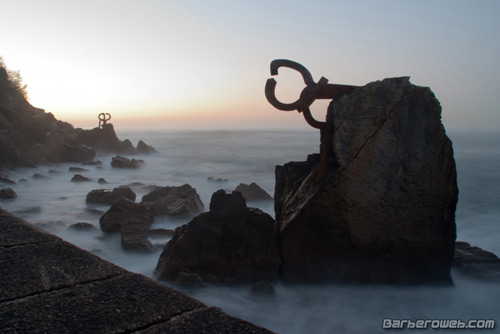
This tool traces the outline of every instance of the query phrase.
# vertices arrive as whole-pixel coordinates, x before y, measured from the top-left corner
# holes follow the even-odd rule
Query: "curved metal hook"
[[[111,118],[111,115],[108,113],[101,113],[98,115],[99,123],[99,127],[100,129],[103,125],[107,124],[107,120],[108,122]]]
[[[297,71],[301,74],[305,84],[309,86],[315,85],[315,83],[310,72],[302,65],[296,62],[290,60],[284,59],[276,59],[271,62],[270,69],[271,75],[277,75],[279,67],[285,67],[293,69]],[[274,78],[269,78],[266,83],[265,90],[265,94],[267,99],[269,103],[279,110],[288,111],[296,110],[298,109],[301,98],[294,102],[290,103],[283,103],[279,101],[276,97],[275,90],[277,82]]]

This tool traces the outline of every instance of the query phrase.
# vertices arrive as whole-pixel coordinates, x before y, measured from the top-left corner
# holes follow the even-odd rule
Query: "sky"
[[[332,83],[362,85],[388,77],[409,76],[414,84],[431,88],[441,103],[443,123],[448,128],[500,129],[500,1],[492,0],[372,0],[332,1],[259,0],[247,1],[221,0],[44,0],[0,0],[0,55],[10,70],[19,70],[27,86],[31,104],[79,127],[97,127],[99,112],[110,112],[114,126],[185,128],[218,128],[307,129],[307,125],[299,113],[275,110],[265,99],[264,86],[270,75],[269,66],[272,59],[285,58],[304,64],[316,81],[323,75]],[[296,100],[304,85],[297,71],[282,69],[277,77],[277,97],[285,103]],[[313,114],[321,121],[325,117],[327,102],[321,101],[312,105]]]

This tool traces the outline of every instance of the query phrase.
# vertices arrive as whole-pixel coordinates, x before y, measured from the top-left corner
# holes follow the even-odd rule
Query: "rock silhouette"
[[[276,244],[276,224],[270,216],[257,209],[247,208],[245,200],[239,191],[227,195],[224,190],[219,190],[212,195],[209,212],[200,214],[188,223],[177,228],[173,237],[166,245],[160,257],[155,273],[160,280],[175,281],[202,286],[203,282],[213,284],[234,284],[255,283],[261,281],[274,281],[278,276],[278,269],[281,262]]]
[[[416,284],[423,283],[451,283],[450,270],[454,252],[455,234],[455,214],[458,192],[452,146],[441,123],[441,106],[430,89],[412,85],[407,78],[392,78],[368,84],[334,100],[328,108],[327,128],[323,130],[320,154],[309,156],[306,162],[291,162],[276,168],[275,208],[279,229],[280,252],[284,258],[280,276],[287,282],[313,282],[336,281]]]

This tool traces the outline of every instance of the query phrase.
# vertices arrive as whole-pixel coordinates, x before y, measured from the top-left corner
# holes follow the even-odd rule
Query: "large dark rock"
[[[131,188],[126,186],[120,186],[120,187],[112,189],[114,190],[108,189],[99,189],[90,191],[87,195],[86,200],[87,203],[91,203],[111,205],[116,201],[121,198],[125,198],[135,202],[136,196],[135,192],[133,192]]]
[[[468,243],[464,242],[456,242],[455,247],[455,252],[453,262],[453,269],[457,272],[467,277],[493,282],[500,282],[500,259],[494,254],[488,251],[486,251],[478,247],[472,246]]]
[[[155,211],[156,215],[189,215],[193,216],[203,211],[204,206],[195,188],[191,187],[188,183],[178,187],[172,186],[158,187],[142,197],[142,202],[148,203]]]
[[[254,182],[253,182],[249,185],[242,183],[237,186],[235,190],[241,192],[244,198],[248,201],[252,201],[271,200],[273,199],[267,192]]]
[[[145,205],[133,202],[124,198],[115,201],[111,207],[100,219],[100,223],[101,229],[105,232],[121,232],[121,244],[123,249],[127,251],[142,251],[153,252],[155,249],[148,239],[148,230],[152,223],[154,218],[154,211]]]
[[[100,219],[100,223],[101,229],[105,232],[117,232],[121,231],[122,225],[129,220],[137,221],[141,221],[149,227],[153,223],[154,214],[153,210],[143,204],[133,202],[124,198],[115,201],[108,211],[107,210]]]
[[[121,141],[117,136],[112,123],[106,123],[101,128],[97,127],[91,130],[87,130],[77,129],[77,137],[78,141],[84,144],[98,149],[116,152],[124,154],[131,154],[135,153],[135,149],[130,141],[128,140]]]
[[[441,106],[430,89],[412,85],[407,78],[393,78],[369,84],[335,100],[329,105],[326,128],[322,132],[321,154],[309,157],[307,162],[292,162],[276,168],[275,209],[279,227],[280,251],[283,257],[282,278],[287,282],[349,281],[417,284],[422,283],[451,283],[450,270],[454,253],[455,235],[455,214],[458,192],[452,146],[441,123]]]
[[[273,281],[278,277],[278,269],[281,262],[276,244],[276,224],[270,216],[257,209],[247,208],[243,196],[238,191],[228,195],[222,189],[212,195],[210,206],[210,212],[204,213],[196,217],[188,223],[176,229],[174,236],[166,245],[160,257],[155,273],[160,280],[173,281],[179,280],[188,273],[190,278],[196,277],[191,274],[197,274],[204,282],[217,283],[253,283],[264,280]]]

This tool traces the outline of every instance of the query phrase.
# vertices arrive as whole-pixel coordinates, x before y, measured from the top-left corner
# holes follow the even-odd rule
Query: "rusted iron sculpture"
[[[108,113],[101,113],[98,115],[99,123],[99,128],[103,128],[111,118],[111,115]]]
[[[276,98],[275,89],[277,83],[275,79],[269,78],[266,83],[265,90],[265,94],[267,99],[271,105],[280,110],[287,111],[297,110],[299,113],[303,113],[304,117],[308,124],[315,128],[322,130],[326,128],[326,122],[322,122],[314,119],[309,108],[316,99],[334,99],[342,94],[351,92],[358,86],[332,84],[328,84],[328,79],[323,77],[316,83],[313,79],[311,73],[302,65],[293,61],[285,59],[277,59],[272,61],[270,67],[271,71],[271,75],[277,75],[279,67],[285,67],[293,69],[299,72],[302,76],[306,86],[302,91],[298,100],[292,103],[282,103]]]

